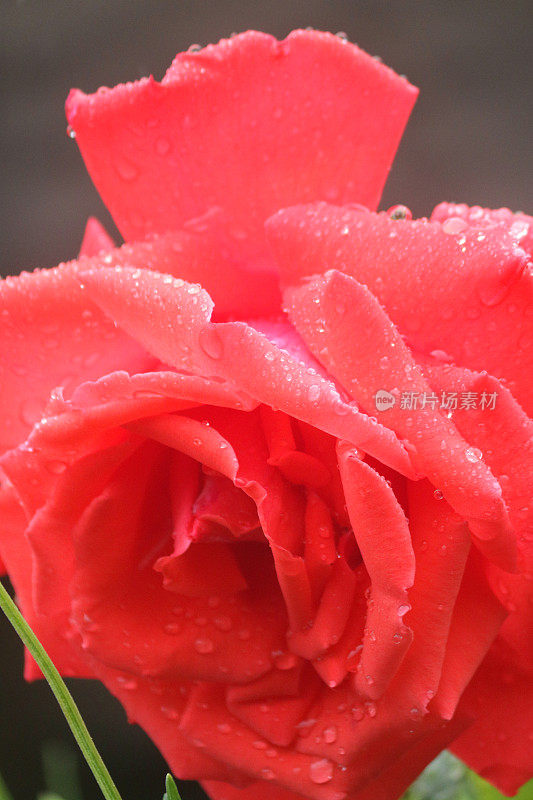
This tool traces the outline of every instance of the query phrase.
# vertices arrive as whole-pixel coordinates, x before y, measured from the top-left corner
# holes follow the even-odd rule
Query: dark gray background
[[[258,28],[282,37],[293,28],[308,26],[347,33],[348,37],[420,86],[421,94],[394,165],[382,205],[404,202],[418,215],[426,214],[442,198],[531,211],[532,66],[531,53],[531,3],[514,0],[493,3],[487,0],[415,0],[372,2],[329,0],[243,2],[239,0],[39,0],[0,0],[0,147],[2,167],[0,213],[1,268],[5,274],[37,266],[50,266],[77,253],[87,215],[95,214],[109,224],[109,218],[89,180],[75,144],[65,136],[64,101],[72,85],[88,91],[152,73],[160,79],[176,52],[193,43],[205,44],[246,28]],[[0,767],[17,799],[31,800],[44,783],[39,763],[41,740],[55,736],[70,739],[46,685],[25,686],[20,678],[20,646],[4,622],[0,621]],[[101,687],[82,685],[76,694],[125,800],[156,800],[162,796],[164,764],[142,732],[125,724],[122,711]],[[101,797],[84,771],[85,799]],[[194,797],[190,787],[184,791],[184,800]]]

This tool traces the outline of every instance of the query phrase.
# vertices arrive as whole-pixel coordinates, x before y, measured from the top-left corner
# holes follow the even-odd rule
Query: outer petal
[[[443,223],[452,218],[458,228],[457,219],[462,220],[472,227],[489,227],[500,226],[509,233],[526,252],[533,255],[533,217],[521,212],[514,213],[507,208],[493,209],[488,209],[477,206],[470,207],[465,204],[459,204],[443,202],[436,206],[431,215],[431,220]]]
[[[477,668],[481,664],[504,621],[506,612],[488,585],[479,553],[472,550],[453,613],[439,688],[433,706],[445,719],[451,719],[456,710],[458,701]]]
[[[417,395],[431,395],[430,388],[416,366],[409,350],[383,309],[368,289],[346,275],[333,271],[303,286],[285,291],[290,317],[312,351],[370,414],[376,403],[375,398],[380,389],[392,389],[398,399],[404,390]],[[488,468],[468,446],[451,421],[430,405],[415,409],[404,408],[398,403],[392,407],[375,411],[381,421],[412,444],[411,458],[420,473],[428,476],[434,485],[441,490],[455,509],[469,520],[478,546],[505,568],[514,569],[516,546],[507,519],[500,486]]]
[[[350,800],[392,800],[400,796],[433,758],[449,744],[451,736],[465,727],[464,721],[458,720],[453,727],[444,726],[427,735],[422,741],[409,748],[387,768],[355,792],[350,792]],[[201,781],[202,786],[213,800],[269,800],[273,797],[271,787],[264,782],[252,784],[245,788],[237,788],[231,785],[213,781]],[[276,788],[276,800],[299,800],[303,796]]]
[[[67,116],[94,182],[126,239],[143,238],[147,233],[177,229],[190,218],[200,217],[218,207],[226,211],[230,225],[255,246],[262,241],[264,220],[280,207],[325,198],[376,206],[402,131],[417,94],[415,88],[357,48],[327,33],[296,31],[281,43],[269,35],[251,31],[195,52],[179,53],[161,84],[150,77],[88,96],[75,89],[67,100]]]
[[[533,474],[533,424],[506,388],[491,376],[448,365],[426,362],[423,367],[433,388],[438,391],[444,387],[446,391],[469,392],[477,399],[476,408],[460,409],[454,412],[454,422],[468,441],[481,451],[502,486],[503,496],[517,537],[518,557],[518,575],[508,575],[492,565],[489,572],[491,586],[501,602],[510,613],[500,633],[524,666],[533,668],[533,642],[523,631],[533,629],[533,606],[530,601],[531,593],[531,575],[533,571],[533,510],[530,503]],[[485,403],[487,398],[494,398],[494,407]]]
[[[12,485],[3,480],[0,493],[1,550],[5,565],[16,593],[16,599],[25,617],[62,674],[79,677],[92,677],[91,667],[78,654],[76,643],[76,634],[70,623],[68,610],[60,609],[54,613],[45,616],[37,612],[34,604],[32,580],[32,552],[25,535],[27,519]],[[25,676],[30,680],[41,676],[41,672],[27,652]]]
[[[530,257],[518,246],[516,237],[500,226],[457,229],[426,220],[394,221],[388,215],[317,204],[281,211],[267,223],[269,238],[287,284],[297,284],[304,276],[336,269],[352,276],[367,286],[378,298],[395,324],[413,347],[420,352],[445,351],[459,364],[488,372],[504,380],[526,411],[531,409],[530,377],[533,372],[533,277]]]
[[[100,252],[114,249],[115,245],[112,239],[106,231],[102,224],[94,217],[89,217],[87,221],[81,246],[79,255],[88,257],[97,256]]]
[[[133,272],[137,268],[158,268],[169,277],[175,275],[204,282],[216,300],[218,317],[277,312],[279,308],[279,293],[276,282],[260,271],[251,276],[235,258],[236,242],[226,244],[220,253],[214,243],[221,244],[217,226],[208,229],[193,229],[116,249],[46,270],[28,273],[0,282],[0,345],[5,356],[0,367],[0,409],[3,415],[0,430],[0,452],[15,446],[25,439],[34,424],[41,418],[50,392],[60,385],[68,396],[80,382],[96,379],[119,368],[133,372],[149,370],[155,366],[155,359],[109,321],[80,289],[78,274],[83,270],[96,270],[112,265],[118,272],[125,265]]]
[[[350,776],[331,760],[296,752],[291,749],[266,748],[257,746],[258,737],[256,733],[230,714],[226,706],[223,689],[203,684],[192,694],[180,724],[181,731],[190,739],[201,738],[210,756],[223,760],[232,767],[246,774],[253,779],[270,781],[274,791],[278,786],[317,800],[344,800]]]
[[[517,668],[512,652],[505,644],[490,651],[470,683],[459,706],[459,710],[473,715],[475,722],[450,748],[473,769],[508,795],[514,795],[521,785],[533,777],[533,676],[531,671],[525,672]]]
[[[2,418],[0,429],[0,452],[15,446],[25,439],[31,428],[41,417],[52,389],[60,385],[69,391],[82,381],[98,377],[117,368],[135,371],[148,368],[155,362],[146,352],[122,332],[117,330],[82,292],[76,277],[77,264],[72,263],[53,269],[21,274],[15,278],[7,278],[0,283],[0,312],[2,320],[0,331],[0,345],[3,355],[0,367],[0,406]],[[95,268],[103,262],[97,259],[86,262]]]

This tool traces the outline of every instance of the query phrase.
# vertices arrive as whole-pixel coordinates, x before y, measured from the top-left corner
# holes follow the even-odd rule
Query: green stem
[[[51,688],[60,706],[74,736],[106,800],[121,800],[120,795],[109,773],[98,752],[90,734],[70,693],[55,666],[4,587],[0,581],[0,606],[20,638],[40,668]],[[0,784],[0,800],[9,800],[9,795],[2,796],[2,788]]]
[[[13,798],[6,785],[1,775],[0,776],[0,800],[13,800]]]

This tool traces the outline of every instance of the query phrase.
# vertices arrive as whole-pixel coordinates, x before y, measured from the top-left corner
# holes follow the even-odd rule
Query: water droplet
[[[214,644],[210,639],[206,638],[200,638],[195,641],[194,646],[197,652],[201,654],[208,654],[214,652]]]
[[[319,400],[321,392],[319,385],[311,385],[308,390],[308,398],[310,402],[316,402]]]
[[[297,658],[294,654],[287,652],[279,651],[272,653],[273,658],[275,667],[281,671],[292,669],[297,663]]]
[[[117,679],[117,683],[122,686],[125,690],[130,691],[137,689],[138,685],[136,678],[131,678],[123,676],[119,676]]]
[[[433,493],[434,497],[438,500],[442,500],[444,496],[442,491],[439,489],[435,489]]]
[[[243,641],[250,639],[251,634],[250,630],[246,629],[242,629],[237,634],[239,639]]]
[[[164,625],[164,632],[169,635],[177,635],[181,630],[181,624],[177,622],[172,622]]]
[[[409,604],[403,604],[398,607],[398,616],[402,617],[407,613],[410,611],[411,607]]]
[[[69,124],[66,129],[67,136],[72,139],[76,139],[76,133],[73,127]]]
[[[119,158],[114,165],[117,173],[121,179],[127,182],[132,182],[137,178],[138,174],[138,170],[136,166],[131,162],[123,158]]]
[[[201,348],[207,356],[215,360],[217,360],[221,358],[223,354],[223,343],[215,328],[210,325],[208,325],[200,331],[199,338],[199,343]]]
[[[226,734],[230,733],[232,729],[230,725],[226,723],[221,723],[216,726],[218,731],[224,734]]]
[[[377,709],[375,703],[371,702],[366,702],[365,705],[368,715],[368,716],[372,718],[376,716],[377,712]]]
[[[337,738],[337,727],[333,725],[328,727],[323,730],[323,737],[325,742],[329,744],[334,743]]]
[[[262,770],[261,768],[261,775],[263,779],[268,780],[274,780],[275,776],[275,774],[271,769],[267,768],[263,768]]]
[[[454,235],[458,234],[464,231],[468,226],[466,222],[462,219],[458,217],[451,217],[442,222],[442,228],[443,232],[447,234]]]
[[[465,450],[465,455],[468,461],[472,463],[476,463],[480,461],[482,457],[482,451],[477,448],[470,447]]]
[[[412,220],[412,213],[408,207],[402,204],[391,207],[387,212],[391,219],[395,221],[406,220]]]
[[[331,780],[333,776],[333,763],[327,759],[321,759],[310,764],[309,771],[309,775],[312,782],[318,784],[322,784]]]
[[[180,713],[174,708],[166,706],[161,706],[161,711],[166,718],[172,720],[176,721],[180,719]]]
[[[36,422],[42,418],[43,404],[40,400],[33,398],[29,398],[22,402],[20,409],[20,418],[23,423],[27,425],[33,426]]]
[[[67,463],[57,460],[51,460],[46,463],[47,470],[53,474],[58,475],[62,474],[67,468]]]

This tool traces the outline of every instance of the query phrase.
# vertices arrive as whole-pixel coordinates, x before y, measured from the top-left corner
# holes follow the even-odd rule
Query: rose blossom
[[[296,31],[282,42],[254,31],[176,58],[161,84],[150,78],[87,95],[73,91],[66,112],[89,171],[127,242],[117,249],[95,221],[90,221],[78,261],[8,279],[2,285],[2,471],[0,552],[24,613],[64,675],[99,678],[152,737],[178,777],[199,780],[213,799],[394,800],[443,747],[450,749],[507,793],[532,776],[531,521],[530,517],[532,333],[531,217],[443,203],[429,220],[373,212],[417,90],[349,43],[326,33]],[[28,658],[27,678],[40,676]]]

